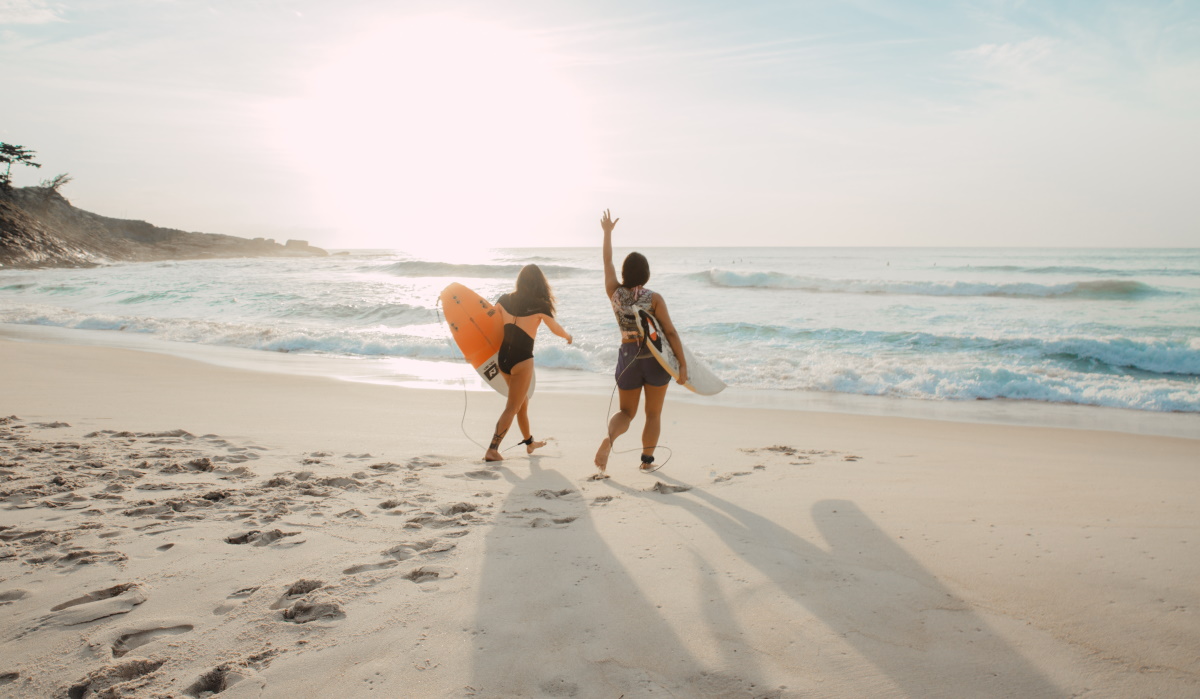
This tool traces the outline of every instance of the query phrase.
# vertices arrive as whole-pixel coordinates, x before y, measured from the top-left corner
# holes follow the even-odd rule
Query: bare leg
[[[602,442],[596,454],[594,463],[601,472],[605,471],[610,453],[615,439],[628,430],[629,426],[636,414],[641,392],[641,388],[628,390],[619,390],[619,410],[610,417],[608,428],[608,435]]]
[[[508,430],[513,420],[526,400],[526,396],[529,385],[533,377],[533,359],[527,359],[513,366],[511,374],[505,377],[508,384],[508,394],[506,406],[497,423],[491,443],[484,456],[484,461],[498,461],[504,459],[499,450],[500,441]]]
[[[661,430],[661,415],[667,391],[669,384],[657,387],[648,385],[644,386],[646,398],[645,409],[645,423],[642,436],[643,455],[652,456],[657,445]],[[643,469],[647,466],[643,464]]]
[[[517,414],[517,420],[519,428],[525,440],[530,440],[532,435],[528,413],[529,402],[527,398],[522,404]],[[527,454],[532,454],[536,449],[546,446],[546,441],[533,441],[526,445]]]

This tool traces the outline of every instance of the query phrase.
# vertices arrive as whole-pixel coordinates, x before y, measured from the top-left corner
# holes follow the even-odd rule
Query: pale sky
[[[1200,240],[1200,5],[1196,0],[919,2],[900,0],[726,1],[396,0],[0,0],[0,140],[34,149],[43,167],[14,169],[15,183],[26,186],[65,171],[75,179],[62,190],[75,205],[102,214],[188,230],[308,240],[320,246],[456,250],[483,247],[598,245],[598,215],[608,206],[619,218],[617,245],[1197,246]]]

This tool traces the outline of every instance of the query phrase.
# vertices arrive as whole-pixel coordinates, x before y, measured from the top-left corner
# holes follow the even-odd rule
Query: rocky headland
[[[298,240],[288,240],[284,245],[263,237],[250,239],[220,234],[191,232],[159,227],[143,221],[110,218],[76,208],[58,192],[48,187],[0,188],[0,268],[82,267],[122,261],[128,262],[238,257],[323,256],[328,252]]]

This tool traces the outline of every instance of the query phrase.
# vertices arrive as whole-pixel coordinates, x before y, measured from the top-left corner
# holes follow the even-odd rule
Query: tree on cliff
[[[0,175],[0,189],[7,189],[11,187],[11,168],[14,163],[19,163],[34,167],[41,168],[40,164],[33,161],[34,152],[21,146],[0,142],[0,163],[5,164],[5,172]]]

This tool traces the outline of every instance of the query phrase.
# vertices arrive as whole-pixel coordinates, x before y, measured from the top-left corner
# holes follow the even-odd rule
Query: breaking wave
[[[908,281],[877,281],[807,277],[775,272],[739,272],[727,270],[714,269],[691,276],[718,287],[741,288],[785,289],[824,293],[878,294],[941,296],[983,296],[1037,298],[1058,298],[1133,299],[1167,293],[1143,282],[1113,279],[1072,282],[1048,285],[1032,283],[1004,283]]]

